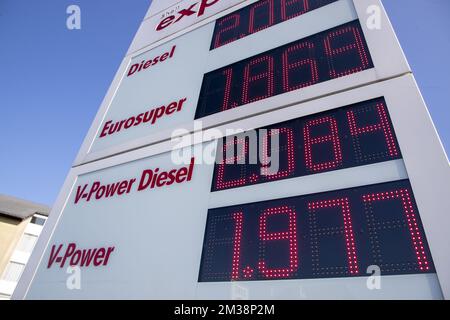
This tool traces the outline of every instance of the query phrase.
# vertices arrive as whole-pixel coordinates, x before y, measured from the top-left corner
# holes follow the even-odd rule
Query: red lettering
[[[203,15],[205,11],[206,8],[211,6],[218,2],[220,0],[209,0],[211,1],[205,0],[201,0],[200,6],[199,8],[198,15],[199,17]]]
[[[191,181],[194,169],[195,162],[195,158],[193,157],[192,157],[190,163],[188,171],[187,180],[187,181]]]
[[[109,260],[109,258],[112,252],[114,251],[115,247],[109,247],[107,250],[107,252],[104,260],[103,265],[107,265],[107,264]]]
[[[224,69],[223,74],[226,78],[224,94],[224,98],[222,107],[222,111],[228,110],[230,106],[230,97],[232,85],[232,81],[233,69],[231,68],[229,68],[225,70]]]
[[[165,110],[165,106],[160,106],[162,107],[157,108],[154,114],[153,119],[152,118],[151,124],[154,124],[155,123],[157,119],[161,118],[164,114]]]
[[[263,165],[261,168],[261,174],[265,176],[268,180],[272,180],[277,179],[288,177],[295,171],[294,136],[292,128],[279,128],[281,129],[270,130],[269,134],[263,136],[263,142],[262,161]],[[269,159],[268,161],[269,149],[269,137],[271,138],[270,141],[273,141],[272,138],[273,135],[285,135],[287,140],[287,147],[286,151],[287,155],[287,168],[280,170],[280,169],[275,173],[270,172]],[[281,153],[281,150],[277,150],[277,152]]]
[[[367,69],[369,65],[369,61],[361,35],[358,29],[354,27],[344,27],[346,28],[331,32],[324,40],[326,55],[327,55],[330,63],[330,77],[333,78],[341,77]],[[359,64],[349,68],[343,69],[338,65],[342,64],[343,58],[350,53],[356,53],[359,58]],[[335,39],[346,39],[350,35],[353,41],[345,45],[335,48],[332,41]]]
[[[288,20],[305,13],[309,11],[309,1],[307,0],[281,0],[281,17],[282,21]],[[288,9],[290,11],[294,11],[293,13],[289,14],[287,13]]]
[[[170,55],[169,53],[169,58],[172,58],[175,52],[176,46],[177,45],[174,45],[171,50]]]
[[[177,102],[173,102],[169,104],[166,109],[166,115],[169,115],[173,113],[177,110]]]
[[[111,121],[107,121],[104,125],[104,126],[100,135],[100,138],[105,137],[107,134],[107,130],[109,129],[109,125],[113,122]]]
[[[96,181],[97,182],[94,182],[87,197],[88,198],[85,200],[89,202],[93,194],[96,193],[100,186],[100,182]]]
[[[151,189],[166,186],[173,184],[173,182],[180,183],[191,181],[194,169],[195,158],[191,158],[189,166],[177,169],[173,169],[169,171],[165,171],[159,172],[159,168],[153,169],[147,169],[142,172],[139,185],[137,190],[140,191],[147,189]]]
[[[81,264],[82,268],[84,266],[89,267],[97,251],[97,249],[87,249],[89,250],[84,250],[82,251]]]
[[[106,187],[106,191],[105,196],[106,198],[114,196],[114,195],[117,190],[119,186],[120,182],[118,182],[111,185],[107,185]],[[126,181],[123,182],[127,183]]]
[[[151,125],[154,125],[158,120],[166,115],[168,116],[177,112],[181,111],[184,104],[187,100],[187,98],[183,98],[178,101],[174,101],[170,103],[166,106],[161,106],[159,107],[140,114],[114,123],[110,120],[104,124],[100,134],[98,138],[103,138],[109,135],[138,126],[144,123],[150,122]]]
[[[296,228],[297,220],[295,211],[287,206],[279,207],[266,209],[260,217],[259,222],[259,233],[261,248],[264,248],[264,243],[268,241],[283,241],[287,240],[289,243],[289,266],[285,268],[268,268],[265,260],[262,257],[258,264],[258,268],[265,278],[285,278],[290,277],[293,273],[297,271],[299,262],[298,259],[297,234]],[[284,232],[269,232],[267,227],[268,223],[268,218],[275,215],[287,215],[289,222],[289,229]]]
[[[176,46],[175,44],[171,49],[170,51],[166,52],[159,56],[157,56],[146,61],[146,60],[143,61],[139,64],[133,64],[130,68],[129,73],[128,71],[127,77],[146,69],[157,64],[159,63],[157,62],[163,62],[173,57],[175,52]]]
[[[242,212],[237,212],[233,214],[233,218],[235,221],[235,229],[233,245],[232,271],[231,280],[239,280],[240,256],[241,240],[242,238],[243,216]],[[243,276],[246,277],[246,275]]]
[[[168,58],[169,54],[168,52],[166,53],[165,53],[160,57],[160,61],[162,62],[166,60]]]
[[[74,253],[76,248],[76,244],[75,243],[71,243],[69,244],[64,256],[63,257],[60,266],[60,268],[63,268],[66,260]]]
[[[150,60],[149,60],[144,64],[143,68],[146,69],[151,66],[152,61]]]
[[[233,14],[229,16],[228,16],[219,21],[217,26],[221,28],[217,34],[216,35],[214,43],[214,48],[217,48],[237,40],[240,36],[236,34],[232,37],[231,37],[224,41],[222,41],[222,36],[228,34],[226,33],[231,34],[232,30],[237,28],[240,24],[240,15],[238,14]],[[225,23],[229,22],[230,21],[232,22],[227,25]],[[225,24],[225,27],[223,27],[224,25]]]

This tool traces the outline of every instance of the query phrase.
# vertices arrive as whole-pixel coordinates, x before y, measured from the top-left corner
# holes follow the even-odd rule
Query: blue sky
[[[0,0],[0,120],[0,192],[49,205],[53,204],[102,100],[133,37],[152,0],[42,0],[38,1],[10,0]],[[450,146],[450,66],[448,53],[450,49],[450,0],[384,0],[385,6],[414,72],[444,145],[448,152]],[[66,28],[66,8],[72,4],[80,5],[82,12],[82,30],[70,31]]]

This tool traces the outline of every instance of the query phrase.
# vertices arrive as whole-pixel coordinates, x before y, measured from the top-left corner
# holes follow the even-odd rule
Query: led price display
[[[218,152],[211,191],[216,191],[324,172],[402,158],[384,98],[378,98],[372,100],[280,123],[263,128],[267,130],[265,134],[257,135],[258,142],[253,144],[263,149],[254,152],[263,156],[255,163],[251,165],[250,156],[250,138],[247,134],[238,135],[232,139],[223,138],[222,147]],[[275,173],[269,170],[274,157],[278,157],[278,169]],[[272,141],[278,137],[278,148],[272,148]]]
[[[352,74],[374,67],[359,21],[351,22],[320,33],[274,49],[208,73],[204,75],[202,86],[196,111],[195,119],[200,118],[284,93],[310,86],[318,83]]]
[[[222,46],[280,23],[291,19],[329,4],[338,0],[261,0],[232,13],[217,20],[211,45],[211,50],[215,49]]]
[[[434,272],[434,267],[410,184],[408,180],[394,182],[297,197],[287,198],[209,210],[208,215],[199,278],[199,282],[323,278],[366,276],[367,267],[373,265],[379,266],[383,275],[413,274]]]

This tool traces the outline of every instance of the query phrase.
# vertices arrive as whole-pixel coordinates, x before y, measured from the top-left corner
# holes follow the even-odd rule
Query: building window
[[[36,224],[42,226],[45,224],[46,219],[36,215],[32,217],[31,222],[32,224]]]

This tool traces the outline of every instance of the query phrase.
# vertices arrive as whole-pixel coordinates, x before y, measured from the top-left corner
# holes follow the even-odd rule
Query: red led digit
[[[228,164],[240,163],[241,161],[245,161],[245,158],[248,153],[248,142],[245,138],[237,138],[232,141],[226,141],[223,146],[223,153],[226,157],[226,150],[230,147],[232,147],[234,153],[235,148],[242,151],[241,153],[236,156],[234,155],[229,158],[222,159],[221,163],[218,166],[217,178],[216,185],[216,189],[221,190],[219,189],[233,188],[245,185],[246,183],[246,177],[226,181],[224,180],[225,172],[225,166]],[[238,143],[244,146],[241,148],[237,148]]]
[[[232,83],[233,68],[228,68],[223,71],[223,75],[227,78],[226,79],[224,94],[224,98],[222,107],[222,111],[228,110],[229,108],[231,91]]]
[[[289,267],[285,268],[276,268],[274,269],[268,268],[264,259],[260,259],[258,263],[258,268],[262,275],[266,278],[272,279],[277,278],[286,278],[292,276],[292,274],[296,272],[298,268],[298,254],[297,241],[296,218],[296,214],[294,210],[286,206],[279,207],[271,208],[265,210],[259,218],[259,232],[262,248],[264,248],[264,242],[271,241],[289,240]],[[267,221],[269,217],[275,215],[287,215],[289,219],[289,230],[284,232],[267,232]]]
[[[243,104],[245,104],[273,96],[274,86],[273,74],[274,66],[273,58],[267,55],[251,60],[246,66],[244,72],[244,83],[243,87],[242,100]],[[252,86],[251,85],[256,81],[263,80],[261,79],[266,79],[266,94],[255,97],[250,99],[249,97]],[[265,71],[257,74],[252,74],[252,68],[261,64],[266,65]]]
[[[289,58],[292,54],[302,50],[307,50],[310,57],[314,57],[313,51],[315,47],[313,43],[309,42],[303,42],[305,43],[296,44],[292,46],[287,48],[283,53],[282,57],[283,65],[283,86],[284,92],[286,92],[312,85],[318,82],[319,79],[317,63],[315,59],[311,58],[299,60],[293,62],[289,62]],[[299,84],[293,85],[290,84],[290,76],[291,72],[295,71],[301,68],[307,68],[309,67],[311,74],[310,78]]]
[[[317,119],[311,120],[305,123],[303,130],[304,134],[305,152],[305,157],[306,165],[307,169],[314,172],[326,170],[335,168],[342,164],[342,154],[341,147],[337,125],[337,121],[331,116],[328,116]],[[331,142],[333,147],[333,156],[334,160],[322,163],[315,163],[313,159],[312,150],[312,146],[316,144],[328,143]],[[311,137],[311,129],[315,126],[321,125],[326,123],[330,126],[330,134],[324,136],[316,137]]]
[[[273,25],[274,23],[274,7],[273,0],[264,0],[258,2],[250,8],[250,13],[249,30],[249,34],[252,34],[260,31]],[[268,15],[268,19],[267,24],[259,27],[255,29],[254,25],[255,21],[255,13],[258,8],[263,7],[264,5],[267,9]]]
[[[362,127],[357,127],[355,113],[352,111],[347,111],[347,118],[349,123],[350,131],[352,136],[358,136],[364,134],[369,134],[375,131],[382,131],[384,135],[389,154],[389,155],[394,157],[398,155],[398,151],[395,142],[394,136],[391,129],[388,118],[386,109],[383,103],[378,103],[376,106],[377,113],[379,117],[379,123]]]
[[[235,222],[235,231],[233,245],[232,271],[231,280],[238,280],[239,276],[240,260],[241,244],[242,236],[243,216],[242,212],[237,212],[233,214],[233,218]]]
[[[430,269],[427,255],[426,255],[422,236],[419,229],[417,220],[415,212],[410,195],[408,189],[401,189],[393,191],[376,193],[363,195],[363,202],[369,204],[379,201],[396,200],[401,200],[403,208],[403,213],[405,214],[412,245],[417,259],[418,266],[421,271],[426,271]]]
[[[265,176],[267,179],[271,180],[283,178],[290,176],[294,172],[295,168],[294,147],[294,141],[293,130],[290,128],[278,128],[280,129],[270,130],[268,134],[264,135],[263,142],[262,163],[267,164],[262,166],[261,170],[261,174]],[[283,170],[279,170],[278,172],[274,174],[270,172],[270,168],[268,164],[269,146],[269,136],[272,142],[272,137],[274,134],[275,130],[275,134],[282,135],[286,135],[287,145],[287,151],[286,149],[287,157],[287,168]],[[272,159],[274,156],[272,153],[271,155]],[[280,160],[282,158],[278,155]],[[280,150],[277,151],[280,153]]]
[[[281,17],[282,21],[288,20],[305,13],[308,12],[309,8],[309,0],[281,0]],[[287,13],[288,9],[290,11],[294,11],[294,13],[288,15]]]
[[[236,35],[229,39],[224,41],[221,40],[223,34],[225,34],[230,31],[237,28],[240,24],[240,15],[238,14],[232,14],[230,15],[225,17],[218,22],[218,27],[219,25],[220,29],[216,35],[214,43],[214,49],[232,42],[238,40],[240,36]],[[227,25],[227,22],[231,22],[230,21],[232,22]]]
[[[329,33],[324,40],[325,50],[331,65],[329,73],[331,78],[335,78],[345,76],[354,73],[362,71],[368,68],[370,64],[369,61],[368,54],[365,49],[364,44],[360,32],[357,28],[349,26]],[[342,71],[336,71],[335,58],[352,51],[356,51],[359,57],[360,66],[349,66],[346,70]],[[337,39],[350,34],[351,34],[355,42],[336,48],[333,45],[333,40]]]
[[[340,207],[342,213],[344,224],[344,231],[346,243],[346,250],[349,270],[351,275],[355,275],[359,273],[358,266],[358,261],[356,253],[356,248],[349,203],[348,198],[341,198],[339,199],[327,200],[315,202],[308,203],[308,208],[310,212],[316,212],[319,210],[329,208]]]

